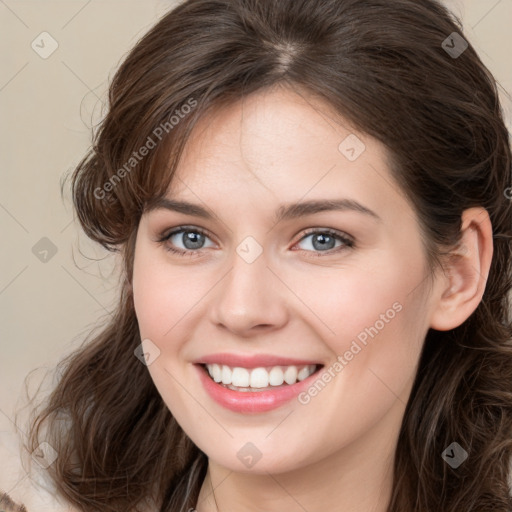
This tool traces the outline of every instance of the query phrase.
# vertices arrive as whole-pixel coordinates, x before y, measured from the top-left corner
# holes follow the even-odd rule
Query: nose
[[[246,261],[235,252],[232,260],[232,267],[215,288],[215,292],[212,296],[212,306],[210,310],[211,320],[219,327],[239,336],[248,337],[281,328],[288,322],[289,312],[287,301],[289,292],[284,284],[277,276],[275,270],[269,268],[263,252],[255,261],[250,263]]]

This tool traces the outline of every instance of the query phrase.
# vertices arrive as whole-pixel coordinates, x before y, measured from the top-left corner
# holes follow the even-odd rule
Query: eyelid
[[[194,231],[206,236],[214,241],[214,237],[206,229],[193,225],[181,225],[170,229],[171,230],[164,230],[158,237],[157,241],[164,242],[177,233],[184,231]]]
[[[299,239],[296,243],[300,242],[307,236],[312,234],[321,233],[326,233],[339,238],[347,242],[355,243],[355,239],[350,235],[348,233],[331,228],[326,228],[317,227],[313,228],[309,228],[304,231]]]

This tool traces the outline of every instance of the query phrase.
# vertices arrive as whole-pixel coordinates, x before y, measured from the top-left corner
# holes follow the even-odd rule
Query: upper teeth
[[[280,386],[285,382],[290,385],[305,379],[315,372],[316,365],[307,365],[299,369],[295,366],[288,366],[284,367],[280,366],[268,367],[267,368],[261,367],[250,369],[239,367],[232,368],[226,365],[212,364],[207,364],[206,366],[210,375],[215,382],[240,387],[264,388],[269,386]]]

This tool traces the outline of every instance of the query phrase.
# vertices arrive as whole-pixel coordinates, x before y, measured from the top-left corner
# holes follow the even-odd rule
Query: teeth
[[[310,375],[308,367],[305,367],[298,371],[297,376],[298,381],[301,381],[305,379]]]
[[[291,385],[297,382],[305,379],[315,372],[316,365],[307,365],[299,369],[295,366],[277,366],[264,368],[262,367],[251,369],[236,367],[232,368],[226,365],[212,364],[207,364],[206,367],[210,375],[215,382],[223,384],[232,389],[241,388],[245,388],[264,389],[264,388],[280,386],[284,383]],[[247,391],[250,389],[242,389],[239,391]]]
[[[279,367],[273,367],[269,373],[269,384],[272,386],[279,386],[283,384],[284,380],[284,375],[282,369]]]
[[[287,367],[284,373],[284,380],[288,385],[294,384],[297,380],[297,368],[294,366],[290,366],[288,367]]]
[[[250,375],[249,371],[244,368],[236,367],[232,370],[231,377],[231,385],[239,387],[248,387],[250,380]]]
[[[225,384],[231,384],[232,382],[232,372],[230,368],[226,366],[222,366],[221,373],[221,382]]]
[[[216,383],[223,381],[222,380],[222,368],[217,364],[212,364],[211,367],[210,374]]]
[[[263,368],[256,368],[251,371],[250,378],[250,387],[255,388],[263,388],[268,387],[269,383],[269,373]],[[242,387],[248,387],[243,385],[236,383],[235,385]]]

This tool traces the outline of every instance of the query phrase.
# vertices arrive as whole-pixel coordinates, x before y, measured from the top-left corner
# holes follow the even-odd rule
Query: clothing
[[[63,498],[58,498],[55,486],[48,476],[46,469],[34,460],[29,467],[25,459],[31,460],[27,453],[22,460],[20,455],[22,451],[21,441],[13,426],[5,421],[0,421],[0,512],[82,512],[76,508],[72,506]],[[154,503],[148,500],[143,512],[154,512],[158,510]],[[139,504],[140,511],[143,505]],[[28,474],[24,467],[31,473]]]
[[[0,510],[7,512],[80,512],[57,498],[55,488],[45,476],[43,468],[36,462],[26,469],[31,470],[29,475],[23,466],[20,455],[20,439],[12,426],[12,430],[5,429],[6,424],[2,422],[0,434]]]

